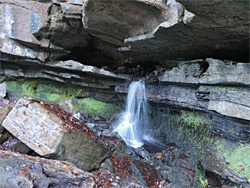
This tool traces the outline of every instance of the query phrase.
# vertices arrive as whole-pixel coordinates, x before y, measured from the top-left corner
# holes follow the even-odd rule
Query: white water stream
[[[125,142],[128,145],[135,148],[141,147],[143,145],[143,141],[142,138],[144,134],[147,129],[148,122],[147,101],[145,89],[145,85],[144,81],[141,80],[136,82],[132,82],[129,87],[129,91],[127,96],[126,107],[126,111],[122,113],[122,114],[114,131],[114,132],[118,132]]]

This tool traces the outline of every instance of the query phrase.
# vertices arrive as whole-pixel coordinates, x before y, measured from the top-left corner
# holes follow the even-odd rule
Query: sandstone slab
[[[99,167],[101,161],[107,157],[110,151],[106,149],[104,144],[94,139],[94,133],[91,133],[87,128],[84,133],[75,131],[72,126],[68,124],[70,120],[73,121],[78,121],[73,116],[69,116],[65,111],[60,112],[63,117],[59,117],[53,113],[54,110],[50,111],[44,108],[41,103],[30,99],[20,99],[16,104],[3,123],[3,126],[17,138],[40,155],[50,157],[61,160],[67,160],[84,169],[89,170]],[[69,119],[66,123],[65,118]],[[80,122],[76,122],[80,126]],[[59,115],[59,112],[55,113]]]
[[[29,188],[36,187],[40,188],[53,187],[64,187],[73,188],[88,187],[90,188],[94,186],[93,176],[89,173],[77,168],[76,166],[68,162],[59,161],[36,157],[29,156],[6,151],[0,150],[0,158],[1,156],[0,165],[0,176],[1,188],[17,188],[22,187]]]

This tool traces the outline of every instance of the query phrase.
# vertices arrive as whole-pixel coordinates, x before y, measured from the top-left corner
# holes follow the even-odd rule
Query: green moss
[[[68,105],[66,101],[71,101],[73,106],[72,110],[81,111],[84,113],[88,113],[91,116],[95,116],[97,115],[105,117],[110,117],[116,113],[122,111],[120,106],[103,102],[90,98],[90,92],[81,88],[74,87],[70,87],[63,85],[54,83],[50,83],[38,80],[12,80],[0,79],[7,84],[7,90],[19,97],[23,97],[25,96],[37,98],[49,102],[59,103],[62,107],[67,109]],[[91,94],[97,95],[95,92]]]
[[[81,105],[82,105],[82,111],[85,113],[87,113],[93,116],[96,115],[100,116],[109,117],[114,114],[121,110],[122,109],[118,106],[112,104],[108,104],[101,101],[96,100],[92,98],[85,98],[78,100]]]
[[[250,181],[250,157],[249,159],[250,153],[250,145],[246,145],[239,143],[229,143],[225,140],[220,139],[215,142],[216,148],[225,159],[226,162],[230,164],[226,167],[230,169],[235,173],[240,176],[245,177]]]
[[[192,112],[190,112],[182,110],[181,113],[181,118],[186,125],[191,127],[195,129],[200,128],[205,128],[205,126],[210,124],[210,120],[207,118],[196,113]]]
[[[62,96],[58,94],[49,94],[47,97],[49,101],[57,103],[55,102],[58,102],[62,97]]]
[[[6,76],[0,76],[0,83],[4,82],[6,80]]]
[[[173,139],[181,149],[184,149],[186,153],[191,153],[193,158],[195,158],[198,162],[208,158],[208,162],[207,165],[209,166],[208,170],[211,169],[218,172],[219,174],[225,172],[223,171],[229,168],[238,176],[246,177],[250,182],[250,145],[243,145],[239,143],[227,140],[208,130],[212,124],[212,120],[206,114],[194,112],[183,110],[179,113],[182,115],[177,114],[175,109],[171,110],[170,108],[161,108],[152,110],[153,120],[156,126],[153,130],[157,138],[165,138],[165,140],[162,139],[163,142],[169,142],[168,138]],[[240,187],[240,185],[237,185],[229,180],[221,178],[220,181],[225,183],[225,185],[232,185],[236,187]],[[198,181],[205,184],[207,180],[203,179],[200,181],[199,177],[204,177],[196,174],[196,178],[198,177]],[[221,161],[216,157],[217,153],[221,155]],[[235,132],[234,128],[229,130],[229,132]],[[218,152],[215,152],[215,147]]]

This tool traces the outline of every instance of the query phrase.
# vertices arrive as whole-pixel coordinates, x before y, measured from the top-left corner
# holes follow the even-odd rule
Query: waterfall
[[[132,82],[129,87],[126,104],[126,111],[122,113],[121,117],[119,119],[118,124],[115,129],[114,132],[118,132],[125,142],[128,145],[135,148],[141,147],[143,145],[143,141],[142,138],[144,134],[147,129],[149,121],[148,123],[147,101],[145,89],[145,85],[144,81],[141,80],[136,82]]]

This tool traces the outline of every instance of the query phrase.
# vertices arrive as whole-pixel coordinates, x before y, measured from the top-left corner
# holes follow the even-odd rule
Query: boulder
[[[94,186],[93,176],[89,173],[77,168],[76,166],[68,162],[59,161],[46,159],[46,158],[33,157],[21,154],[0,150],[0,158],[1,156],[0,165],[0,180],[1,184],[0,187],[5,188],[17,188],[22,187],[29,188],[36,187],[40,188],[53,187],[65,187],[72,188],[83,187],[90,188]]]
[[[3,123],[3,125],[8,131],[33,150],[39,154],[39,155],[61,160],[66,160],[73,163],[80,168],[88,170],[94,169],[99,167],[101,161],[107,157],[110,153],[110,151],[105,145],[90,129],[81,124],[78,120],[55,105],[51,105],[30,99],[25,99],[23,98],[18,101]],[[78,126],[78,129],[75,127]]]

